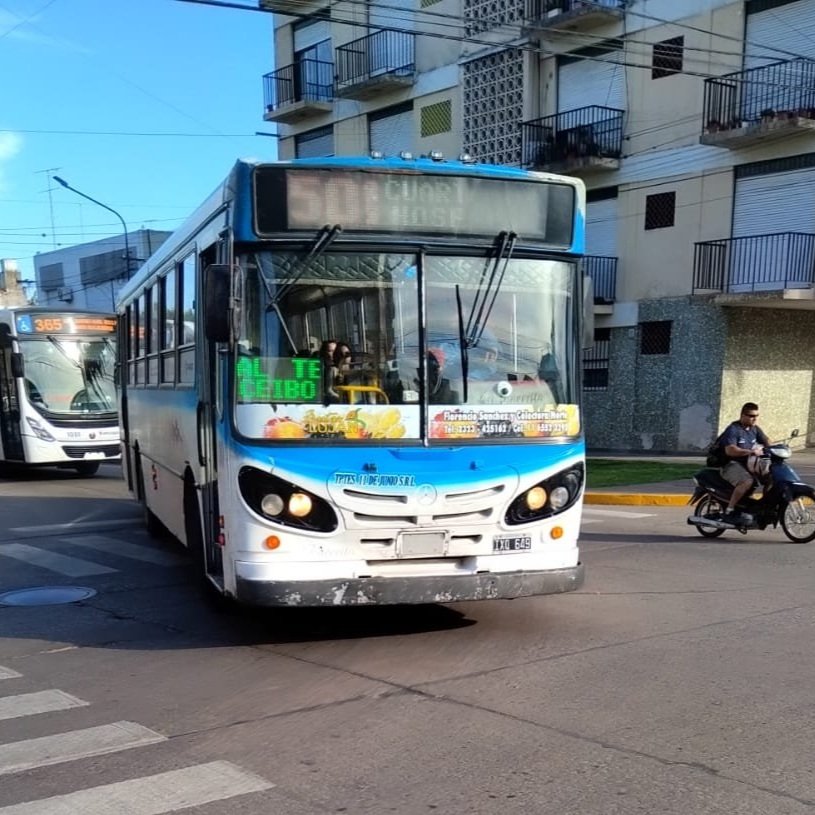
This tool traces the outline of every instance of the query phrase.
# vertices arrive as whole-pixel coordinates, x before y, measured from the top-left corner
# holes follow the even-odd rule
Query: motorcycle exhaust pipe
[[[687,518],[687,523],[690,525],[710,527],[728,530],[735,530],[739,528],[733,524],[701,516],[692,516]]]

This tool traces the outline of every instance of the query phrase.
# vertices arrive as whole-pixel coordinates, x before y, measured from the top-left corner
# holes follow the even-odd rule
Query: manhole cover
[[[0,594],[0,605],[13,606],[39,606],[65,604],[77,602],[90,598],[97,593],[94,589],[74,586],[45,586],[13,591]]]

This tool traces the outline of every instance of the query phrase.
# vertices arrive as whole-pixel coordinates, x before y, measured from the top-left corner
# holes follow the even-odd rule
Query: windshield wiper
[[[112,407],[110,400],[107,394],[101,389],[96,381],[96,377],[86,366],[72,358],[67,352],[60,341],[51,335],[46,335],[46,339],[51,342],[66,359],[74,366],[79,369],[82,379],[83,385],[87,392],[88,388],[94,391],[96,395],[108,408]],[[99,367],[95,370],[100,377]]]
[[[468,398],[468,366],[469,362],[468,347],[465,335],[462,304],[460,287],[457,283],[455,287],[458,322],[459,342],[462,376],[463,400],[466,405]]]
[[[465,334],[466,342],[468,348],[477,346],[493,308],[517,240],[517,234],[513,232],[502,231],[495,237],[499,247],[489,272],[489,276],[484,289],[484,279],[486,275],[486,265],[482,273],[467,323]],[[498,271],[502,260],[504,261],[499,275]]]
[[[342,225],[336,224],[332,227],[326,225],[318,232],[307,254],[302,257],[291,274],[289,280],[278,288],[276,293],[272,295],[270,305],[266,307],[268,311],[273,310],[292,289],[303,275],[311,262],[319,258],[342,232]]]

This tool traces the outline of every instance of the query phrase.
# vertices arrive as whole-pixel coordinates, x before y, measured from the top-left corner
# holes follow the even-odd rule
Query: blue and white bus
[[[579,260],[584,248],[585,186],[573,178],[433,157],[404,157],[332,158],[269,163],[238,162],[224,182],[128,283],[117,307],[122,325],[120,402],[127,478],[151,528],[163,525],[188,546],[204,581],[225,596],[256,605],[310,606],[447,602],[567,592],[583,582],[578,543],[585,476],[585,452],[580,413],[580,365],[586,293]]]
[[[114,377],[116,360],[117,319],[115,314],[27,306],[0,308],[0,462],[20,466],[55,466],[72,469],[84,476],[94,475],[103,461],[119,461],[121,452]]]

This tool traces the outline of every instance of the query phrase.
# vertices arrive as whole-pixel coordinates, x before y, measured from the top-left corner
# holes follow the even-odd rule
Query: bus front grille
[[[62,448],[67,457],[74,459],[83,459],[86,453],[102,453],[106,457],[116,457],[121,455],[121,449],[119,444],[111,444],[113,445],[93,446],[64,445]]]

